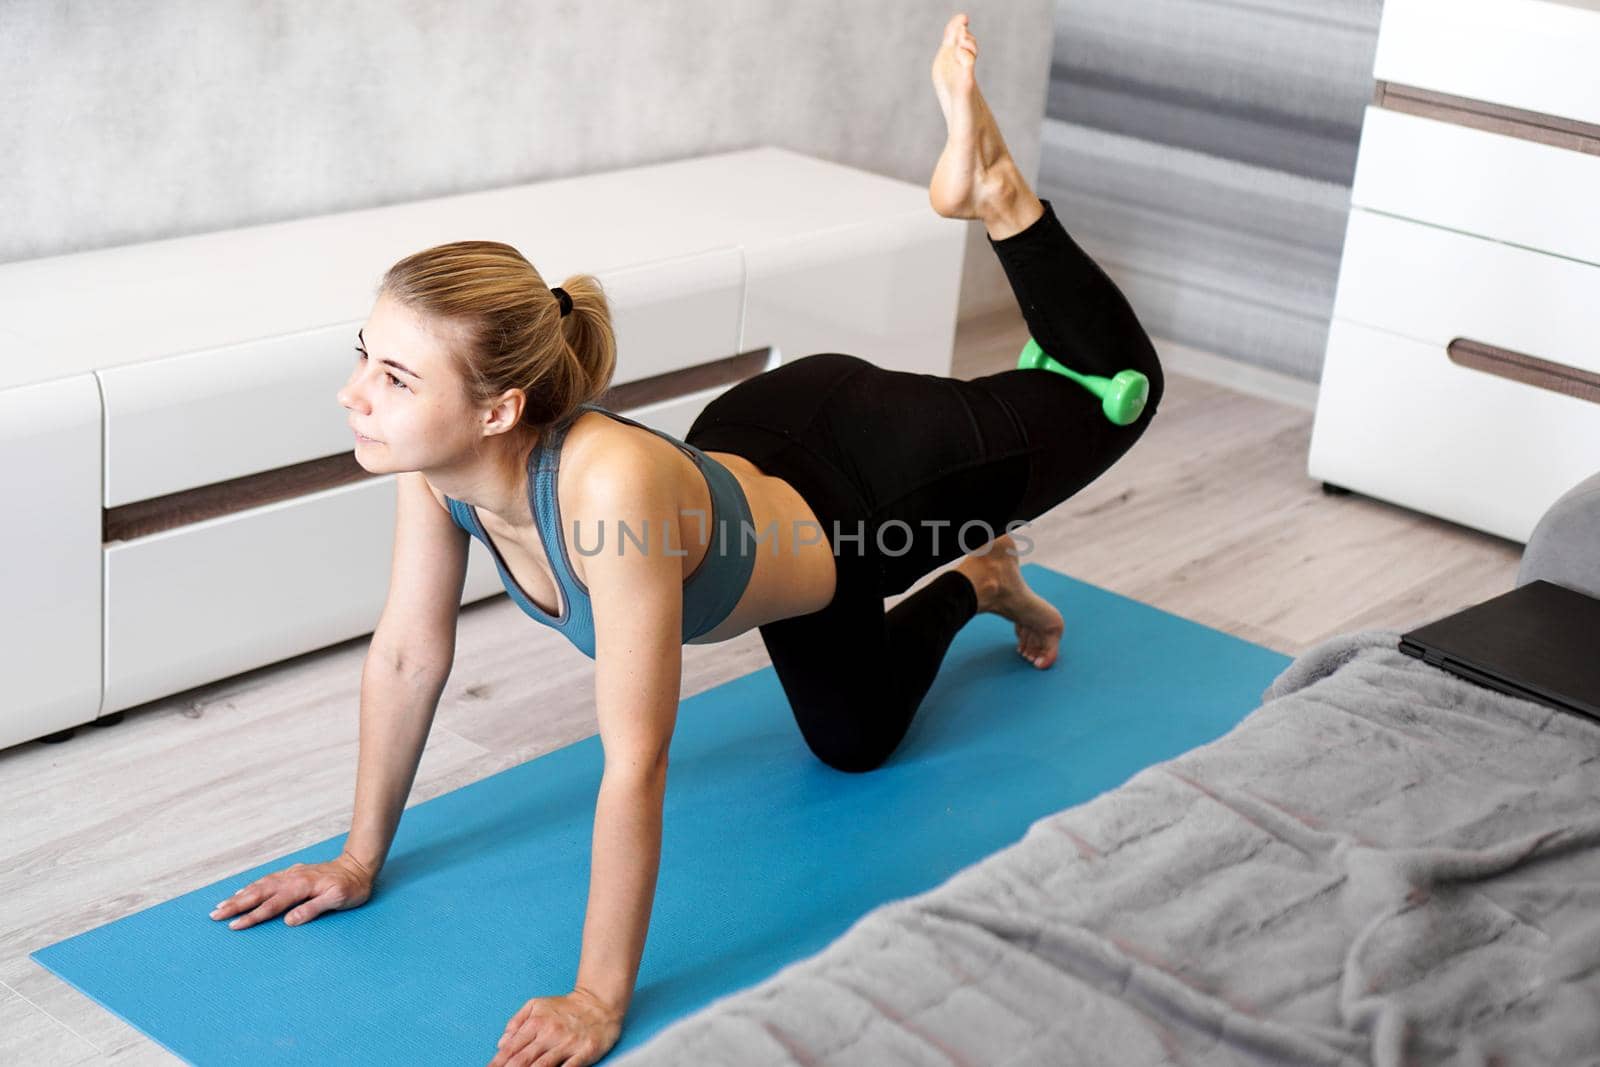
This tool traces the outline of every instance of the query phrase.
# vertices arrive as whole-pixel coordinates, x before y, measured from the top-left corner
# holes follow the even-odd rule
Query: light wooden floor
[[[348,830],[357,752],[358,685],[367,639],[359,639],[144,706],[110,729],[84,728],[66,745],[25,744],[0,753],[0,1062],[26,1064],[171,1064],[177,1059],[27,958],[28,952]],[[1030,560],[1285,653],[1298,653],[1324,637],[1361,627],[1404,627],[1511,589],[1522,546],[1356,496],[1328,497],[1305,473],[1312,414],[1302,409],[1170,373],[1161,413],[1132,452],[1096,483],[1032,524]],[[594,733],[589,660],[499,596],[462,609],[455,668],[444,693],[411,799],[419,803]],[[965,379],[1011,367],[1027,333],[1018,315],[1010,312],[964,324],[958,336],[955,375]],[[714,646],[685,646],[684,695],[688,696],[769,664],[757,632]],[[1091,640],[1092,620],[1074,619],[1068,607],[1066,641]]]

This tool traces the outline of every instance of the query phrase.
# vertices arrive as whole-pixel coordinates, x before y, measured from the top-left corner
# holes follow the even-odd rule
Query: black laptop
[[[1402,635],[1399,650],[1489,688],[1600,720],[1600,599],[1540,579]]]

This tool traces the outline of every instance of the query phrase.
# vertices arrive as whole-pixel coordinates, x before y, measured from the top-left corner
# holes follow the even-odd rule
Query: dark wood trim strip
[[[1600,403],[1600,374],[1557,363],[1470,339],[1457,337],[1448,343],[1447,352],[1450,359],[1459,365],[1595,403]]]
[[[137,538],[374,477],[358,464],[352,451],[103,510],[102,537],[105,545]]]
[[[1600,155],[1600,125],[1384,81],[1376,81],[1373,102],[1374,106],[1594,155]]]
[[[103,510],[102,537],[104,545],[129,540],[375,477],[358,464],[352,451]],[[618,413],[721,385],[730,385],[763,371],[771,349],[765,348],[610,387],[597,403]]]
[[[770,354],[770,347],[748,352],[613,386],[604,393],[598,402],[603,407],[621,413],[639,407],[721,385],[731,385],[762,372]]]

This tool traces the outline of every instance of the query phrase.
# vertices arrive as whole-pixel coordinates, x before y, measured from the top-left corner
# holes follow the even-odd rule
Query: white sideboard
[[[608,405],[680,438],[706,403],[741,378],[816,351],[847,351],[894,370],[949,374],[967,224],[934,215],[924,188],[772,146],[631,169],[0,266],[0,482],[10,519],[0,531],[0,747],[42,737],[214,680],[372,632],[387,594],[394,515],[394,476],[368,476],[354,461],[345,413],[336,401],[382,272],[397,259],[432,244],[468,238],[506,241],[525,253],[552,285],[574,272],[595,273],[607,291],[615,320],[619,363]],[[463,603],[503,593],[492,559],[473,541]]]
[[[1352,203],[1309,454],[1308,473],[1333,488],[1353,490],[1525,543],[1543,512],[1565,491],[1600,468],[1600,77],[1600,5],[1588,0],[1386,0],[1376,54],[1374,103],[1366,111],[1352,191]]]

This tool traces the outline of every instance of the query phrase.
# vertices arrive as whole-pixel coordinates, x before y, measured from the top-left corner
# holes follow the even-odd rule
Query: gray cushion
[[[1570,490],[1555,502],[1536,525],[1523,554],[1516,584],[1520,586],[1535,580],[1543,579],[1600,598],[1600,473],[1596,473]]]

